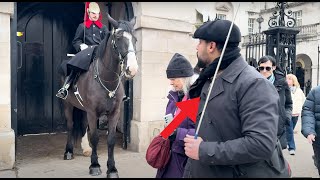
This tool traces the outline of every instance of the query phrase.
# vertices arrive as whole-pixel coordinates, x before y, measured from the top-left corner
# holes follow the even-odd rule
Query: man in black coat
[[[286,126],[290,126],[290,124],[292,113],[292,103],[293,105],[290,89],[286,80],[286,77],[283,72],[279,70],[276,66],[276,60],[271,56],[268,55],[261,57],[258,62],[258,71],[266,78],[271,82],[273,83],[278,92],[280,100],[279,108],[280,118],[279,116],[278,130],[277,135],[280,141],[282,148],[282,149],[286,149],[288,144],[287,140],[286,136],[287,138]]]
[[[95,2],[87,2],[86,7],[85,21],[79,25],[77,29],[72,43],[74,47],[77,52],[77,56],[75,56],[67,62],[67,76],[64,83],[63,87],[59,90],[56,96],[63,99],[67,99],[67,93],[68,89],[71,85],[76,76],[77,78],[81,72],[87,71],[91,63],[91,60],[94,55],[95,46],[99,45],[104,38],[108,38],[110,34],[108,30],[106,25],[102,24],[101,21],[102,15],[101,17],[99,5]],[[86,56],[86,58],[83,57]]]
[[[269,162],[277,151],[276,145],[277,141],[277,127],[279,116],[278,104],[279,102],[279,97],[275,88],[267,79],[262,76],[241,57],[239,43],[241,40],[241,34],[238,26],[234,24],[213,86],[209,96],[210,85],[217,67],[228,32],[232,22],[227,20],[217,20],[206,22],[195,31],[194,38],[200,39],[197,46],[198,66],[202,69],[198,78],[189,91],[190,98],[200,97],[200,102],[198,111],[196,128],[200,128],[197,137],[191,136],[184,137],[185,147],[185,153],[189,158],[184,171],[184,177],[195,178],[219,177],[223,178],[246,177],[279,177],[271,168]],[[199,123],[201,115],[203,118],[201,124]],[[204,108],[206,100],[208,103],[205,110]]]

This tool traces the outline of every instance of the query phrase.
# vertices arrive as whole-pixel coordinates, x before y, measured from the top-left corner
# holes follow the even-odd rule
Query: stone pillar
[[[153,137],[160,134],[164,127],[164,122],[163,117],[165,114],[165,109],[168,101],[167,97],[169,83],[166,76],[166,68],[170,60],[175,53],[180,53],[190,60],[192,65],[195,65],[197,61],[196,56],[196,45],[197,41],[192,39],[190,35],[194,30],[194,25],[184,20],[179,20],[179,13],[177,13],[176,19],[161,17],[161,15],[165,16],[159,7],[160,6],[166,7],[166,3],[157,2],[157,4],[151,3],[139,2],[133,4],[135,15],[137,19],[135,30],[135,34],[138,40],[136,48],[139,67],[139,73],[134,77],[133,86],[133,117],[131,122],[130,137],[131,139],[128,145],[128,149],[139,152],[145,151]]]
[[[0,2],[0,27],[1,25],[0,34],[0,60],[1,58],[0,65],[1,69],[0,74],[1,87],[0,90],[0,170],[8,169],[12,169],[14,165],[15,159],[15,134],[11,127],[11,95],[10,91],[11,81],[10,60],[11,62],[10,51],[11,44],[10,39],[10,18],[14,11],[14,2]]]

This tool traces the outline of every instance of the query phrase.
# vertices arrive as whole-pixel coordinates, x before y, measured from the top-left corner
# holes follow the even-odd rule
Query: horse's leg
[[[89,168],[89,174],[93,176],[96,176],[101,174],[102,172],[100,168],[100,165],[98,161],[97,149],[98,141],[99,143],[99,138],[97,130],[97,116],[92,112],[87,112],[87,117],[89,128],[89,137],[92,149],[91,160],[91,164]]]
[[[72,105],[66,102],[64,104],[64,109],[65,117],[67,121],[67,130],[68,134],[66,148],[65,146],[64,160],[69,160],[73,159],[73,152],[74,144],[73,146],[74,141],[73,132],[73,109],[74,109]]]
[[[82,137],[81,143],[81,147],[83,151],[83,155],[87,157],[91,156],[92,150],[92,148],[90,146],[88,134],[88,129],[87,127],[85,135]]]
[[[107,170],[107,178],[118,178],[118,172],[115,166],[114,153],[114,148],[116,140],[116,129],[117,123],[120,117],[120,106],[114,113],[112,117],[112,115],[108,117],[108,132],[107,139],[108,151]]]
[[[89,142],[88,129],[88,124],[87,117],[85,114],[82,119],[83,130],[84,128],[86,131],[86,132],[82,138],[81,141],[81,147],[83,151],[83,155],[87,157],[91,156],[92,150],[92,149]]]

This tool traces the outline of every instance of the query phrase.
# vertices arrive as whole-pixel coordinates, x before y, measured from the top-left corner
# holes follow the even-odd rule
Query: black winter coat
[[[279,107],[279,111],[280,115],[279,119],[278,130],[277,135],[280,141],[282,148],[282,149],[286,149],[287,145],[286,126],[289,126],[290,124],[292,113],[292,103],[291,92],[286,80],[285,75],[281,72],[277,70],[273,72],[275,77],[274,85],[278,92],[280,100]]]

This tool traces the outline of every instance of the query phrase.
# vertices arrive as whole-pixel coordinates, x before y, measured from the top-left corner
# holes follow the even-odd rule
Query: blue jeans
[[[294,138],[294,129],[298,120],[298,116],[293,116],[290,122],[290,126],[286,126],[287,130],[287,136],[288,146],[288,150],[295,150],[296,148]]]

